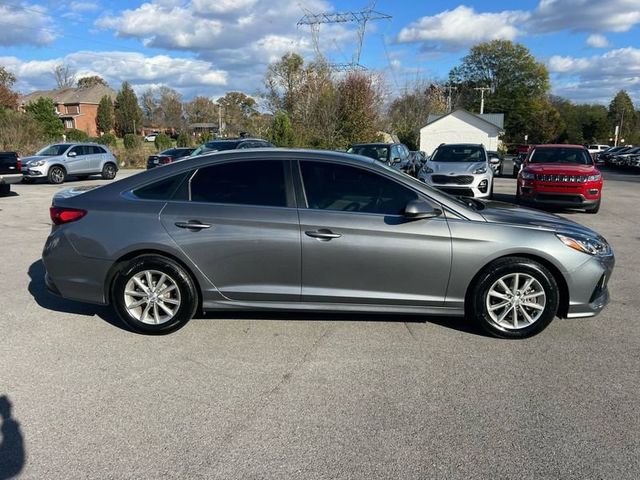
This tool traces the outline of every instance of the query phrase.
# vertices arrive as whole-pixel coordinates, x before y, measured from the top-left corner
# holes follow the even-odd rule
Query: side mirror
[[[399,157],[395,157],[394,159],[393,157],[392,164],[397,164],[401,162],[401,159]]]
[[[415,220],[420,219],[433,218],[442,215],[443,211],[439,208],[435,208],[429,203],[423,200],[418,199],[412,200],[405,206],[404,216],[409,219]]]
[[[66,155],[69,157],[73,157],[77,156],[77,153],[72,151],[73,152],[70,152]]]

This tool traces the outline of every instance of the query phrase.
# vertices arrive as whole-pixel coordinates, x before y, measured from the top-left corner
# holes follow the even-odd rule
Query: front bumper
[[[566,318],[572,318],[591,317],[596,315],[601,312],[608,303],[610,298],[608,288],[608,283],[611,277],[615,263],[615,259],[613,254],[600,257],[592,257],[580,267],[566,275],[569,292],[569,303]]]
[[[545,182],[537,180],[528,180],[518,179],[521,200],[532,203],[551,206],[581,208],[587,208],[595,206],[601,198],[602,186],[602,182],[571,183]]]
[[[23,177],[32,178],[39,178],[46,177],[48,172],[47,167],[43,166],[41,167],[23,167],[21,171]]]

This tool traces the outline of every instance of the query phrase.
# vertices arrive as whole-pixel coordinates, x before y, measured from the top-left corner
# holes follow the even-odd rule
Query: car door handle
[[[193,221],[181,222],[176,222],[175,225],[176,226],[180,228],[199,230],[204,229],[210,228],[212,226],[209,224],[205,224],[198,221],[195,221],[191,220]]]
[[[328,241],[335,238],[340,238],[342,235],[338,233],[334,233],[328,229],[320,229],[315,231],[306,231],[305,234],[310,237]]]

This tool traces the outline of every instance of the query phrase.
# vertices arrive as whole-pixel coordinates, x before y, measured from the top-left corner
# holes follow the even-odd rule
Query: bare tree
[[[59,89],[64,88],[69,88],[73,87],[76,83],[76,73],[73,68],[66,64],[59,64],[52,70],[52,74],[54,78]]]

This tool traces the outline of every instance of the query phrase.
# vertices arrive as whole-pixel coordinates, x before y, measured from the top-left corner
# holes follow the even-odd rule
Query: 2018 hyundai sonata
[[[451,197],[369,158],[334,152],[266,149],[217,153],[178,162],[90,190],[69,189],[55,195],[51,209],[52,230],[43,251],[48,289],[69,299],[112,305],[122,319],[136,331],[165,334],[182,326],[199,310],[254,309],[404,313],[461,316],[467,314],[495,336],[513,338],[527,337],[544,329],[554,317],[586,317],[596,315],[609,301],[607,286],[614,264],[613,252],[605,239],[592,230],[558,216],[503,203]]]

